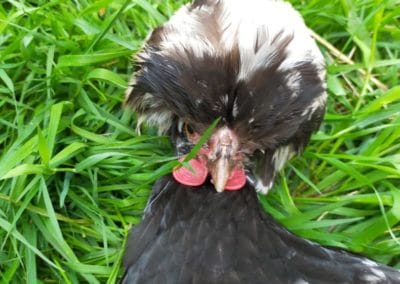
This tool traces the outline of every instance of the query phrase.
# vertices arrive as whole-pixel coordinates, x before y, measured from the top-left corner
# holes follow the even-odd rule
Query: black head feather
[[[183,8],[166,24],[154,30],[146,44],[136,58],[136,72],[134,80],[127,92],[126,103],[134,108],[148,123],[158,125],[163,132],[176,130],[176,122],[180,120],[190,124],[197,132],[202,133],[215,119],[220,118],[220,123],[229,127],[238,135],[243,151],[255,155],[258,162],[249,166],[258,178],[258,188],[265,192],[271,186],[275,174],[292,155],[301,151],[308,142],[312,133],[319,128],[325,109],[325,71],[322,57],[299,16],[299,26],[293,27],[261,20],[255,23],[235,18],[234,8],[222,1],[196,1]],[[249,31],[243,28],[249,26]],[[264,1],[270,5],[271,1]],[[252,42],[248,42],[250,35]]]

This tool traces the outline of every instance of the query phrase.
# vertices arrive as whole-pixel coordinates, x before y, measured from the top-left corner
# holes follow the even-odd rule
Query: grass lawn
[[[131,57],[139,48],[150,30],[167,19],[185,1],[159,0],[78,0],[74,1],[6,0],[0,3],[0,283],[115,283],[122,271],[120,267],[125,239],[130,228],[139,222],[152,184],[156,179],[170,171],[174,161],[168,139],[156,136],[156,130],[143,128],[141,137],[135,130],[135,114],[121,107],[126,86],[132,72]],[[327,61],[329,101],[324,123],[302,156],[292,160],[279,177],[272,193],[260,199],[266,210],[296,234],[326,245],[344,248],[400,269],[400,72],[400,4],[398,0],[316,0],[304,1],[292,0],[293,4],[302,14],[315,35]]]

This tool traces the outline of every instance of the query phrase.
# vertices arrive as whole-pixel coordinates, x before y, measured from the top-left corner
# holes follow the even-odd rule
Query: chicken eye
[[[191,125],[187,123],[185,123],[184,126],[184,130],[187,137],[188,137],[192,136],[195,133]]]
[[[190,124],[186,123],[184,123],[183,128],[184,135],[185,135],[188,141],[194,144],[197,143],[197,142],[200,137],[199,135]]]

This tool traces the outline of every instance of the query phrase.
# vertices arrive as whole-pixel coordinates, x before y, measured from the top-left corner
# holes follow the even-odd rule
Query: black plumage
[[[272,186],[275,175],[292,156],[301,152],[308,142],[312,133],[318,129],[325,111],[325,69],[323,57],[300,16],[288,3],[268,0],[197,0],[179,10],[168,22],[154,30],[142,49],[136,56],[135,75],[126,93],[126,103],[139,114],[139,125],[143,122],[157,126],[161,133],[170,135],[177,155],[182,156],[188,153],[211,124],[219,118],[218,124],[195,158],[188,162],[194,171],[182,168],[174,170],[173,175],[162,178],[155,185],[141,224],[135,227],[129,237],[124,259],[126,271],[122,283],[364,283],[400,283],[400,272],[346,252],[325,248],[295,236],[278,224],[259,207],[256,190],[265,195]]]
[[[266,214],[258,203],[257,195],[250,185],[239,191],[216,193],[211,183],[207,183],[197,189],[189,188],[179,184],[168,176],[158,181],[155,185],[142,222],[133,229],[129,238],[123,265],[128,269],[121,283],[200,283],[251,283],[298,284],[313,283],[317,284],[332,283],[369,283],[400,283],[400,272],[392,268],[377,264],[365,258],[353,255],[344,251],[328,249],[293,235]]]

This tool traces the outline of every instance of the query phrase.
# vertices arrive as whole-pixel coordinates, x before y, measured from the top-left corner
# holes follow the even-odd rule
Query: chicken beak
[[[235,165],[235,158],[237,154],[238,148],[238,140],[236,136],[230,128],[226,127],[222,127],[215,132],[212,136],[209,143],[208,163],[208,167],[212,178],[212,181],[217,192],[223,192],[232,172]]]
[[[221,156],[221,157],[214,161],[211,166],[210,168],[210,172],[212,179],[212,181],[217,192],[223,192],[225,188],[225,186],[231,174],[231,169],[230,162],[229,158],[225,156]]]

